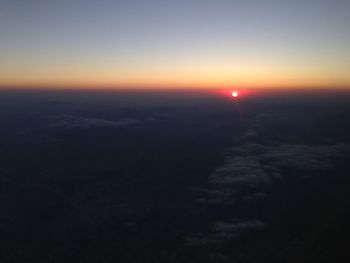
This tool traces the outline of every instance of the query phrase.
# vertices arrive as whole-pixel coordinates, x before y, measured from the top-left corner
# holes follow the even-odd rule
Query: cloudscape
[[[349,263],[350,209],[350,1],[343,0],[66,0],[0,0],[0,263],[301,263]]]

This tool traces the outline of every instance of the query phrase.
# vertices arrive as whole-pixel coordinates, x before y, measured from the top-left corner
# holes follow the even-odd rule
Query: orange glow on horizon
[[[290,62],[279,63],[265,59],[253,59],[239,58],[225,61],[218,58],[206,57],[194,57],[185,61],[173,58],[164,61],[160,57],[151,65],[140,59],[135,65],[124,65],[115,63],[107,64],[96,60],[86,64],[62,63],[54,63],[46,65],[40,65],[40,61],[29,61],[28,64],[34,67],[25,67],[19,63],[4,67],[0,67],[0,87],[26,88],[25,87],[65,89],[69,88],[76,89],[171,89],[223,89],[229,86],[241,89],[282,88],[322,88],[339,87],[350,88],[350,79],[345,66],[340,69],[308,65],[300,65]]]
[[[65,89],[88,90],[164,90],[187,90],[185,89],[193,90],[197,89],[220,90],[232,97],[232,93],[234,89],[227,89],[228,84],[220,83],[166,83],[160,82],[162,83],[153,82],[155,83],[133,83],[123,82],[119,83],[105,82],[96,82],[92,81],[88,82],[30,82],[0,82],[0,89],[52,89],[56,90]],[[287,89],[296,90],[301,90],[305,89],[314,90],[324,90],[328,89],[335,90],[350,90],[350,84],[343,83],[327,84],[304,84],[306,85],[298,84],[284,83],[270,84],[272,83],[264,84],[250,84],[229,85],[239,87],[239,96],[244,96],[251,92],[251,90],[283,90]]]

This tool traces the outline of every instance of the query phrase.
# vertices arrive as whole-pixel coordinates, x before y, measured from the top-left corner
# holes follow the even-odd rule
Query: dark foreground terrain
[[[1,91],[0,97],[0,262],[193,262],[264,262],[268,263],[299,262],[349,262],[350,210],[350,95],[343,92],[307,92],[248,94],[235,100],[218,92],[89,92]]]

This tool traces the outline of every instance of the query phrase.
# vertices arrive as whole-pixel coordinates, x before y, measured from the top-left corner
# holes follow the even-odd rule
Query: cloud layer
[[[87,117],[62,116],[64,117],[59,117],[55,122],[49,125],[49,127],[72,128],[84,128],[101,127],[123,127],[140,124],[150,121],[153,119],[140,120],[125,118],[118,120],[107,120],[99,118]]]
[[[233,239],[242,234],[252,231],[260,231],[266,229],[267,225],[261,221],[256,219],[242,221],[232,222],[218,221],[216,222],[210,227],[209,232],[205,237],[188,238],[189,245],[201,246],[215,243],[219,243],[223,242],[227,240]]]
[[[260,144],[250,143],[246,143],[240,146],[232,148],[229,152],[223,165],[216,169],[210,177],[210,183],[227,185],[238,184],[255,184],[268,183],[282,176],[285,169],[293,169],[305,175],[332,167],[332,159],[343,156],[350,152],[350,146],[345,144],[321,145],[303,145],[281,144],[268,146]]]
[[[287,174],[292,174],[301,178],[320,175],[325,171],[332,169],[336,160],[347,157],[350,153],[350,145],[341,143],[325,144],[307,144],[301,143],[297,144],[285,143],[282,136],[272,137],[281,139],[278,141],[260,143],[258,138],[262,129],[270,125],[282,120],[281,116],[266,114],[258,114],[250,120],[246,131],[241,137],[238,145],[229,149],[221,165],[216,168],[210,175],[207,182],[204,186],[191,189],[197,194],[196,203],[202,206],[208,206],[208,209],[218,209],[219,206],[223,209],[232,209],[235,204],[245,204],[245,202],[261,201],[270,197],[264,190],[266,185],[271,185],[277,180],[285,178]],[[255,218],[251,219],[245,219],[233,218],[230,220],[222,220],[219,216],[216,222],[209,223],[207,233],[203,233],[194,237],[188,238],[189,244],[198,246],[223,242],[227,240],[234,239],[247,232],[264,230],[270,223]]]

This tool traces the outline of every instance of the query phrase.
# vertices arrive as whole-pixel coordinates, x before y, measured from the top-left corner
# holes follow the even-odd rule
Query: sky
[[[59,0],[55,1],[39,0],[0,0],[0,87],[42,87],[165,88],[171,88],[274,87],[350,87],[350,1],[346,0],[155,0]]]

